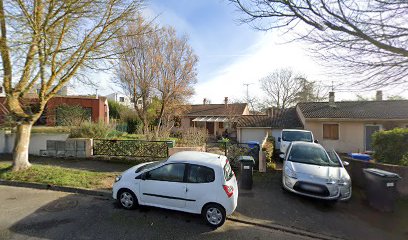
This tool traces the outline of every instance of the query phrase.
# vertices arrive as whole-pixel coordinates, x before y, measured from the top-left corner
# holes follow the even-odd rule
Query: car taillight
[[[223,185],[223,188],[226,193],[229,199],[233,194],[233,190],[235,189],[231,186],[225,185]]]

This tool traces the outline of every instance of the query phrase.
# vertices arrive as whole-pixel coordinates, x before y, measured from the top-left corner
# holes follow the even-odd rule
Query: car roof
[[[167,162],[171,162],[173,163],[180,162],[193,164],[206,165],[204,166],[218,167],[222,166],[221,161],[225,161],[225,156],[211,153],[194,151],[181,151],[183,152],[178,152],[174,154],[168,158]]]
[[[310,133],[312,132],[308,130],[294,129],[282,129],[282,131],[287,131],[302,132],[310,132]]]

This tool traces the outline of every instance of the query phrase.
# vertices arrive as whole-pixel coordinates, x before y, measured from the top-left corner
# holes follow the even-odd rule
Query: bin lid
[[[398,174],[386,171],[380,169],[370,168],[366,168],[362,170],[365,171],[367,173],[373,174],[379,176],[386,178],[401,178]]]
[[[239,162],[253,162],[255,165],[255,161],[253,157],[251,156],[239,156],[238,159]]]

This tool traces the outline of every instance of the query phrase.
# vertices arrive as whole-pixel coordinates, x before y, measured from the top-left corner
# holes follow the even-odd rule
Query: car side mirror
[[[350,165],[349,162],[345,161],[343,161],[343,164],[345,167]]]
[[[278,137],[278,142],[281,142],[281,137]]]
[[[282,153],[280,155],[279,153],[279,157],[282,159],[285,159],[285,155],[286,154]]]
[[[320,142],[316,139],[315,138],[314,143],[318,143]]]
[[[142,173],[141,176],[141,180],[146,180],[146,177],[147,173],[145,172],[146,173]]]

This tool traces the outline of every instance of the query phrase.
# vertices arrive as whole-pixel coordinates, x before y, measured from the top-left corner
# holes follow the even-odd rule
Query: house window
[[[323,139],[338,140],[339,138],[339,124],[323,124]]]
[[[219,126],[218,126],[220,129],[224,128],[224,123],[223,122],[219,122]]]
[[[0,93],[3,93],[3,87],[0,86]]]
[[[124,97],[119,97],[119,102],[124,102],[124,100],[125,102]]]

